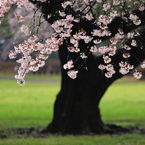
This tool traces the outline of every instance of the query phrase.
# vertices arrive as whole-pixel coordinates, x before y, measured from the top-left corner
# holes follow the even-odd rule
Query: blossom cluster
[[[73,35],[69,34],[71,46],[68,45],[68,48],[69,52],[73,52],[80,53],[80,57],[87,60],[87,56],[85,52],[80,51],[80,47],[79,42],[81,40],[85,41],[84,42],[88,47],[90,52],[98,52],[102,54],[103,54],[103,56],[104,64],[100,64],[99,67],[102,70],[106,70],[105,76],[110,79],[116,72],[114,68],[113,64],[111,64],[111,57],[115,55],[116,53],[118,43],[120,43],[125,38],[132,38],[138,34],[134,31],[126,34],[125,35],[123,30],[119,28],[117,33],[116,33],[114,37],[111,37],[112,34],[109,29],[109,25],[113,20],[114,18],[118,16],[122,16],[125,20],[136,25],[140,25],[141,21],[137,15],[133,14],[129,11],[127,12],[131,14],[127,17],[123,16],[127,13],[125,11],[120,14],[120,11],[118,11],[118,6],[123,12],[124,6],[124,1],[120,0],[108,1],[96,0],[96,2],[95,6],[100,5],[101,5],[103,10],[101,15],[99,15],[97,19],[93,12],[92,14],[91,4],[95,2],[95,0],[84,0],[82,5],[80,5],[84,7],[78,9],[78,12],[79,11],[87,7],[87,11],[84,11],[84,16],[81,16],[88,21],[93,21],[93,23],[98,27],[94,27],[93,31],[92,31],[91,35],[87,35],[87,32],[84,30],[80,30]],[[121,65],[123,63],[122,60],[119,64],[119,68],[120,66],[119,72],[124,75],[130,73],[128,72],[133,72],[134,77],[138,79],[141,77],[141,73],[136,70],[134,72],[134,66],[128,63],[127,60],[131,55],[130,53],[126,52],[122,54],[122,59],[125,59],[125,66]],[[72,68],[76,77],[76,72],[78,72],[79,71],[75,70],[74,65],[72,60],[67,60],[69,61],[65,64],[64,65],[64,69],[69,69],[72,73]],[[145,6],[139,3],[136,3],[139,8],[140,12],[141,11],[145,10]],[[110,37],[109,42],[105,43],[105,45],[104,46],[102,41],[104,37]],[[137,44],[136,40],[132,39],[131,44],[132,48],[137,46]],[[127,45],[124,44],[120,47],[123,47],[127,51],[131,49],[131,47]],[[71,21],[77,22],[75,20],[77,19],[79,23],[80,18],[75,18],[71,15]],[[135,3],[130,0],[128,1],[130,5],[125,5],[127,11],[129,8],[126,7]],[[71,3],[69,2],[65,2],[64,5],[65,5],[64,9],[68,5],[72,6],[73,7]],[[65,20],[67,20],[66,16],[68,15],[63,12],[63,16],[61,17],[66,17]],[[73,27],[72,24],[71,22],[71,27]],[[91,9],[90,11],[88,10]]]
[[[67,43],[68,55],[72,53],[77,53],[82,62],[86,60],[90,53],[100,53],[103,55],[103,59],[104,63],[99,65],[100,70],[105,70],[105,76],[110,79],[116,72],[112,63],[111,64],[112,59],[111,58],[115,55],[117,50],[117,46],[122,42],[124,38],[132,39],[131,44],[132,48],[137,46],[137,42],[133,37],[138,34],[135,31],[126,33],[119,27],[118,30],[113,36],[109,26],[116,17],[121,17],[127,22],[133,24],[137,26],[142,23],[140,19],[136,14],[132,14],[130,7],[133,6],[133,10],[137,8],[140,12],[145,10],[144,4],[142,4],[137,1],[127,0],[129,1],[124,2],[124,0],[69,0],[61,3],[62,8],[61,11],[58,10],[59,15],[58,20],[54,21],[54,23],[50,26],[54,29],[53,34],[51,37],[43,39],[43,43],[39,40],[39,36],[36,35],[32,36],[31,31],[28,26],[22,25],[20,29],[25,35],[30,37],[22,43],[14,47],[14,50],[11,50],[9,57],[12,58],[16,58],[17,54],[22,54],[22,58],[16,61],[21,64],[18,73],[15,77],[20,85],[25,85],[24,76],[30,71],[37,71],[41,67],[45,65],[45,61],[48,57],[53,51],[58,51],[60,46],[64,41]],[[12,5],[16,4],[18,8],[24,8],[28,11],[32,11],[36,7],[28,0],[0,0],[0,17],[4,17],[5,13],[10,9]],[[141,77],[141,73],[133,70],[134,66],[128,63],[127,59],[132,55],[126,51],[131,50],[131,47],[123,43],[121,47],[122,47],[126,50],[121,57],[126,61],[122,61],[118,64],[119,68],[119,72],[124,75],[132,71],[135,77],[139,79]],[[70,78],[75,79],[81,67],[75,65],[78,59],[74,60],[69,58],[66,63],[62,67],[67,70],[67,73]],[[78,27],[76,31],[72,32],[73,27],[83,21],[90,22],[94,26],[90,33],[84,28]],[[15,13],[15,16],[18,21],[21,22],[25,21],[25,17],[19,13]],[[82,49],[80,42],[84,42],[85,49]],[[67,10],[68,6],[71,10],[68,14]],[[101,10],[99,16],[98,14],[97,9]],[[36,0],[42,2],[46,2],[46,0]],[[104,38],[108,41],[104,44]],[[53,15],[49,15],[48,18],[53,17]],[[142,65],[144,68],[144,63]]]

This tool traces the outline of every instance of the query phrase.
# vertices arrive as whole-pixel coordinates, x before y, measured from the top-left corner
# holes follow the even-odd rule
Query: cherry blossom
[[[136,70],[133,74],[133,75],[136,79],[140,79],[142,77],[142,73],[137,71]]]
[[[110,78],[111,78],[113,74],[110,72],[106,72],[105,75],[105,77]]]
[[[110,63],[111,62],[111,58],[109,56],[105,56],[104,54],[103,58],[105,63]]]
[[[125,75],[129,73],[129,69],[125,67],[121,67],[119,71],[121,74]]]
[[[137,43],[136,40],[132,39],[131,45],[135,47],[136,45],[137,47]]]
[[[85,53],[80,53],[80,57],[83,59],[86,59],[87,57]]]
[[[107,67],[105,65],[101,64],[97,67],[100,69],[103,70]]]
[[[15,13],[15,16],[19,22],[21,22],[25,21],[25,19],[21,14],[17,13]]]
[[[86,14],[86,16],[85,16],[88,21],[89,19],[89,21],[95,18],[93,16],[90,12],[90,14]]]
[[[70,60],[65,64],[64,63],[63,68],[66,69],[70,69],[74,67],[73,62],[74,61]]]
[[[123,56],[125,58],[129,58],[130,56],[130,54],[128,53],[124,53]]]
[[[115,34],[111,34],[109,26],[113,21],[116,17],[120,17],[126,22],[131,23],[135,25],[140,25],[142,22],[140,18],[137,14],[131,12],[129,7],[133,6],[141,12],[145,10],[145,7],[143,3],[135,3],[131,0],[127,1],[125,7],[127,9],[127,13],[124,9],[124,0],[105,0],[107,1],[99,0],[89,0],[67,1],[67,0],[61,3],[62,10],[58,10],[58,19],[51,24],[53,30],[53,34],[49,38],[45,38],[41,41],[39,34],[35,35],[31,31],[30,27],[24,24],[23,23],[25,21],[25,16],[17,11],[15,14],[17,21],[22,23],[21,27],[20,28],[21,32],[26,35],[26,40],[23,42],[14,46],[14,49],[10,51],[9,56],[12,59],[16,58],[18,53],[23,56],[16,62],[20,63],[20,67],[18,73],[15,77],[20,85],[24,85],[25,83],[24,76],[30,71],[35,71],[39,70],[39,68],[44,66],[46,61],[51,53],[59,50],[59,46],[65,42],[67,43],[68,57],[73,53],[77,53],[78,57],[81,58],[82,62],[86,60],[92,52],[93,53],[98,52],[102,54],[103,58],[103,64],[98,65],[98,68],[106,71],[105,76],[110,79],[115,73],[114,66],[111,64],[112,58],[117,52],[117,48],[121,43],[121,47],[126,51],[122,55],[123,60],[118,64],[119,68],[119,72],[124,75],[130,72],[134,69],[134,66],[130,64],[126,61],[132,55],[128,51],[132,49],[132,47],[137,47],[138,43],[133,37],[138,35],[136,31],[125,34],[123,30],[120,27]],[[8,12],[12,5],[16,5],[20,9],[25,9],[29,13],[36,9],[34,5],[27,0],[0,0],[0,18],[4,17],[7,12]],[[66,59],[66,63],[62,65],[64,69],[66,69],[67,73],[70,78],[75,79],[82,65],[76,66],[78,58],[75,60],[70,60]],[[80,21],[90,21],[94,26],[89,34],[86,29],[80,27],[76,32],[72,34],[72,28],[77,24],[78,26]],[[137,78],[140,78],[142,74],[136,71],[132,74]],[[130,44],[125,44],[123,40],[127,38],[131,40]],[[82,50],[80,43],[84,43],[86,50]],[[69,6],[72,10],[72,14],[71,11],[67,14],[67,9]],[[108,37],[108,41],[104,43],[103,37]],[[100,16],[96,10],[99,6],[101,15]],[[35,1],[46,2],[46,0],[37,0]],[[51,18],[53,16],[50,14],[47,18]],[[82,15],[77,15],[80,11]],[[144,68],[144,63],[140,66]],[[0,24],[3,20],[1,18]],[[34,55],[36,57],[31,57]]]
[[[24,86],[25,84],[25,80],[23,79],[18,79],[17,82],[19,85]]]
[[[143,68],[145,68],[145,62],[144,60],[140,66]]]
[[[23,25],[22,25],[20,29],[21,29],[21,31],[25,33],[26,37],[27,36],[31,34],[31,32],[27,26]]]
[[[97,47],[96,46],[92,46],[90,49],[91,52],[97,52]]]
[[[78,71],[74,70],[69,70],[71,71],[67,71],[69,72],[67,73],[70,78],[75,79],[77,77]]]

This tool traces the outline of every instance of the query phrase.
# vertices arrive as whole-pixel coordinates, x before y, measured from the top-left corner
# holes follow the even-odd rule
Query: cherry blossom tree
[[[135,78],[140,79],[142,74],[135,69],[139,64],[143,69],[145,66],[144,58],[145,60],[145,31],[144,27],[145,23],[145,8],[144,1],[140,0],[91,0],[70,0],[68,1],[62,0],[0,0],[0,17],[4,17],[5,13],[14,5],[17,5],[19,9],[25,9],[30,12],[34,12],[33,25],[36,21],[35,16],[37,9],[42,13],[39,17],[39,23],[35,26],[40,27],[43,23],[45,21],[51,24],[53,31],[51,36],[47,38],[40,38],[39,33],[33,34],[27,25],[21,25],[20,30],[28,37],[24,42],[14,46],[14,50],[10,51],[9,58],[15,58],[17,54],[21,53],[23,57],[16,61],[21,64],[18,73],[15,77],[20,85],[24,85],[25,83],[24,76],[31,71],[36,71],[41,67],[45,65],[45,61],[53,51],[58,51],[61,64],[61,73],[62,77],[61,82],[61,88],[56,98],[54,106],[54,112],[52,122],[41,132],[80,134],[101,133],[112,133],[118,131],[118,130],[109,125],[105,125],[102,121],[99,106],[100,101],[109,86],[116,80],[131,72]],[[17,12],[15,15],[18,21],[22,23],[25,19],[24,15]],[[99,55],[95,55],[96,51]]]

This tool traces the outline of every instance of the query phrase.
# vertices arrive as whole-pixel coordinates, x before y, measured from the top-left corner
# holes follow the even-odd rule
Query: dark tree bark
[[[122,77],[123,76],[119,71],[118,67],[119,68],[118,64],[122,59],[122,54],[124,50],[123,49],[118,51],[116,55],[112,57],[112,61],[116,66],[115,71],[116,69],[116,74],[111,78],[109,78],[109,79],[105,77],[104,72],[99,69],[98,70],[98,65],[103,62],[102,56],[96,58],[93,54],[89,55],[89,56],[86,63],[87,63],[88,70],[86,70],[82,68],[79,72],[78,77],[74,80],[70,79],[67,75],[66,71],[62,68],[62,76],[61,89],[58,95],[57,96],[54,106],[54,113],[52,122],[43,130],[43,132],[60,133],[80,134],[101,133],[114,133],[118,131],[118,130],[110,128],[104,124],[101,118],[101,116],[99,106],[100,101],[107,89],[114,81]],[[128,59],[129,62],[135,66],[136,66],[145,59],[145,54],[144,50],[139,47],[137,48],[133,48],[129,51],[132,55],[133,56]],[[66,55],[67,56],[66,46],[65,44],[60,47],[59,55],[62,66],[66,61],[64,56]],[[144,45],[143,38],[139,37],[136,39],[140,39]],[[144,35],[145,31],[141,34]]]
[[[67,76],[67,71],[63,69],[63,65],[66,63],[68,54],[67,45],[65,42],[61,45],[59,50],[59,54],[61,65],[62,71],[61,69],[62,74],[61,87],[60,91],[57,96],[54,106],[54,111],[53,118],[51,122],[42,132],[60,133],[67,134],[79,134],[102,133],[110,133],[116,131],[104,124],[101,117],[99,106],[100,101],[109,86],[116,80],[124,76],[119,72],[119,68],[118,63],[123,59],[122,55],[125,51],[131,54],[131,56],[127,61],[136,67],[145,59],[145,53],[143,48],[145,44],[144,40],[145,36],[145,30],[141,30],[140,35],[134,38],[138,43],[137,47],[130,46],[131,40],[127,40],[125,43],[129,45],[132,49],[131,50],[119,49],[116,55],[112,57],[112,63],[115,67],[116,74],[111,78],[105,78],[105,71],[103,71],[98,68],[99,64],[103,63],[103,56],[97,57],[90,53],[88,57],[85,62],[85,65],[79,71],[77,78],[73,80]],[[140,26],[144,26],[145,22],[145,12],[140,12],[135,10],[134,12],[139,16],[142,22],[138,27],[133,24],[128,25],[123,19],[118,17],[109,25],[109,29],[112,34],[110,37],[113,37],[117,32],[120,27],[126,34],[131,31]],[[59,9],[61,1],[55,0],[57,1],[51,1],[51,3],[45,3],[43,6],[41,3],[37,3],[38,7],[42,6],[41,7],[42,12],[44,13],[44,17],[46,17],[48,13],[48,8],[52,7],[52,13],[56,12],[54,11],[54,5]],[[86,21],[79,22],[79,27],[84,28],[89,35],[91,35],[92,29],[96,26],[90,22]],[[74,60],[79,56],[73,52],[70,57]],[[84,42],[80,42],[81,49],[86,49],[86,46]],[[50,20],[47,21],[51,23],[57,19],[57,15]],[[74,33],[77,31],[77,25],[74,25],[72,33]],[[100,39],[105,40],[109,39],[109,37],[103,37]],[[87,70],[83,68],[87,66]],[[83,60],[79,60],[78,63],[79,63]]]

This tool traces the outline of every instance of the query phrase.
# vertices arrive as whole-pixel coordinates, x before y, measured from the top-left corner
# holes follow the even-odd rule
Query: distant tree
[[[11,50],[9,45],[8,48],[9,49],[5,49],[4,50],[3,45],[6,44],[4,47],[6,48],[7,46],[6,40],[7,42],[7,40],[11,41],[10,40],[13,35],[12,30],[11,32],[9,21],[8,23],[9,20],[8,19],[9,15],[7,13],[4,20],[3,18],[3,22],[0,26],[1,33],[0,38],[0,61],[6,60],[8,57],[8,55],[10,50]]]
[[[145,23],[145,10],[144,1],[140,0],[81,0],[71,0],[67,1],[63,0],[30,0],[31,3],[26,0],[14,0],[10,3],[15,4],[16,2],[19,7],[25,6],[26,10],[34,9],[35,13],[38,7],[42,14],[39,18],[39,23],[33,27],[35,28],[39,28],[43,22],[42,15],[46,21],[51,24],[53,31],[52,35],[48,38],[39,38],[39,34],[30,37],[22,43],[16,46],[10,53],[10,58],[15,58],[16,53],[22,53],[23,57],[17,61],[21,66],[18,71],[18,75],[15,76],[19,84],[23,85],[25,84],[24,77],[30,71],[36,71],[46,63],[44,62],[53,51],[58,51],[62,69],[61,72],[62,73],[61,88],[56,98],[54,106],[54,112],[52,121],[42,132],[79,134],[102,133],[112,133],[118,130],[104,124],[101,118],[99,106],[100,101],[109,86],[116,80],[127,74],[132,73],[137,79],[141,78],[141,73],[134,69],[142,62],[144,63],[140,66],[145,67],[145,62],[143,62],[145,58],[145,31],[144,27]],[[31,35],[31,32],[27,26],[22,25],[21,29],[27,36]],[[20,22],[24,20],[23,16],[17,13],[16,16]],[[93,54],[97,52],[101,54],[98,56]],[[32,2],[36,7],[34,8],[31,4]],[[36,22],[34,16],[33,25]],[[7,0],[6,2],[11,2]]]

